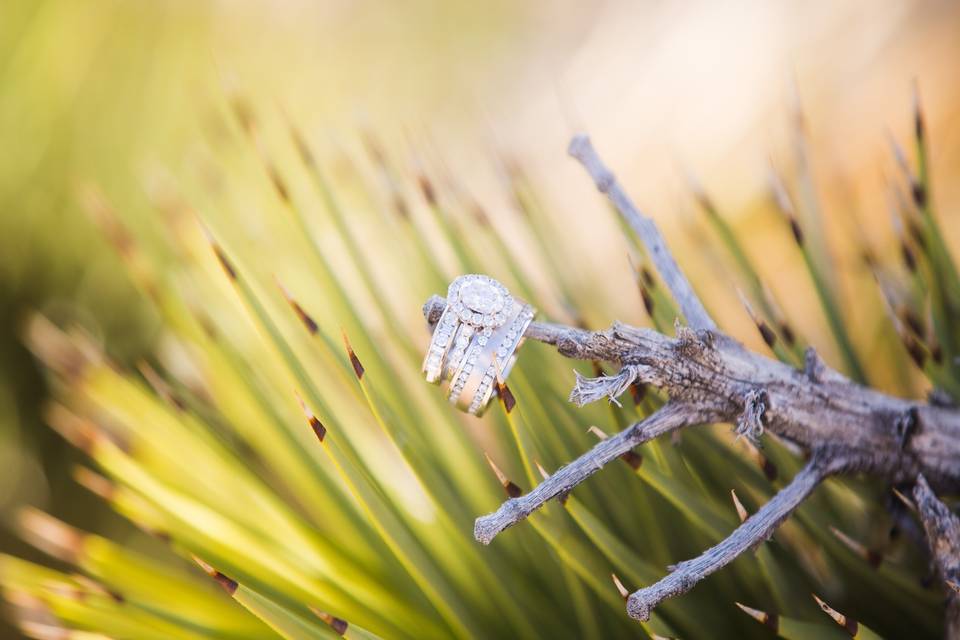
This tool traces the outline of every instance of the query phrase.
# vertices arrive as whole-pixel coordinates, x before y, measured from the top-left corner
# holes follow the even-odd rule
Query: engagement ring
[[[516,360],[516,352],[523,341],[523,334],[535,315],[533,308],[524,302],[513,298],[502,284],[485,275],[471,274],[458,277],[449,286],[446,305],[436,326],[424,360],[423,372],[427,381],[433,383],[447,382],[447,394],[450,402],[462,410],[475,415],[481,415],[496,391],[495,380],[506,378]]]

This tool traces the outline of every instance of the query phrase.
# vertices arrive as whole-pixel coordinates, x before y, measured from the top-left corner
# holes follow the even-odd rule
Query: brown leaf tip
[[[218,261],[226,274],[231,280],[237,280],[237,273],[235,269],[222,248],[219,244],[213,242],[211,245]]]
[[[859,625],[857,621],[852,619],[832,608],[824,601],[815,594],[811,594],[823,612],[833,619],[838,625],[842,627],[852,636],[856,636],[859,629]]]
[[[316,335],[319,329],[318,325],[309,314],[307,314],[303,308],[295,301],[291,301],[292,307],[300,320],[311,335]]]
[[[267,171],[270,180],[279,198],[285,203],[289,204],[291,200],[290,192],[288,186],[276,167],[272,165],[267,165]]]
[[[757,326],[762,338],[769,348],[773,348],[776,342],[776,336],[772,329],[768,326],[764,320],[760,319],[757,322]]]
[[[523,492],[520,487],[511,481],[508,481],[504,488],[507,495],[511,498],[516,498],[521,496]]]
[[[916,206],[920,209],[925,209],[927,202],[927,191],[925,187],[922,183],[916,181],[912,181],[911,188],[911,196]]]
[[[426,176],[421,174],[418,178],[418,184],[425,200],[431,206],[435,206],[437,203],[436,191],[431,181]]]
[[[326,428],[306,404],[302,397],[297,393],[295,393],[296,396],[301,408],[316,436],[321,443],[324,441],[327,432]]]
[[[193,555],[194,561],[212,578],[230,595],[234,595],[238,588],[238,583],[213,567],[198,557]]]
[[[497,383],[498,395],[502,403],[505,410],[509,415],[516,406],[516,399],[507,385],[497,376]]]
[[[319,420],[316,416],[311,415],[308,419],[310,425],[319,441],[322,442],[324,441],[326,433],[326,428]]]
[[[488,454],[484,453],[484,454],[489,465],[507,494],[511,498],[516,498],[523,494],[519,486],[512,482],[494,462]]]
[[[274,279],[284,298],[290,306],[311,335],[316,335],[319,329],[318,325],[313,319],[293,297],[291,294],[276,276]]]
[[[799,223],[796,218],[792,217],[789,218],[789,222],[793,236],[797,244],[801,247],[804,243],[804,235]]]
[[[336,617],[328,613],[311,606],[310,609],[314,614],[335,631],[339,636],[344,636],[349,627],[349,625],[347,621],[341,618]]]
[[[350,343],[345,330],[342,330],[342,335],[343,341],[356,376],[357,376],[358,380],[362,380],[365,370],[362,364],[353,349]]]
[[[656,287],[656,282],[650,270],[645,266],[640,266],[640,272],[641,280],[647,288],[651,290]]]
[[[770,614],[764,611],[749,607],[738,602],[735,602],[736,606],[742,610],[746,614],[775,631],[777,631],[779,627],[779,617],[775,614]]]
[[[790,325],[782,321],[779,326],[781,335],[782,335],[784,340],[787,344],[787,345],[792,347],[795,343],[796,339],[795,335]]]
[[[640,287],[640,291],[642,300],[645,310],[649,316],[653,317],[654,307],[654,300],[649,292],[647,287],[641,284]]]
[[[641,467],[643,459],[641,454],[631,450],[624,453],[619,457],[635,471]]]

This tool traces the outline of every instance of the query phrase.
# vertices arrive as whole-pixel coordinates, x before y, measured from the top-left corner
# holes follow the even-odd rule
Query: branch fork
[[[496,511],[476,519],[474,535],[479,542],[487,545],[499,534],[522,520],[553,498],[565,496],[606,464],[653,438],[704,422],[734,423],[737,432],[755,443],[767,431],[810,455],[808,464],[787,485],[725,539],[696,558],[678,563],[662,580],[628,595],[627,612],[643,621],[662,600],[690,591],[699,581],[767,539],[829,475],[861,471],[898,483],[917,484],[914,496],[922,513],[936,498],[932,490],[955,491],[960,487],[960,412],[954,407],[905,401],[859,385],[826,366],[813,349],[807,351],[803,372],[748,350],[717,327],[672,256],[654,221],[637,209],[584,135],[572,140],[569,151],[582,165],[645,245],[657,270],[676,300],[688,325],[678,325],[674,339],[652,330],[616,323],[606,331],[593,331],[557,324],[532,322],[525,337],[552,345],[567,358],[620,364],[619,373],[589,379],[578,374],[569,399],[579,406],[605,398],[613,402],[634,383],[650,384],[665,391],[670,401],[645,419],[608,438],[550,476],[526,495],[510,498]],[[960,524],[926,528],[948,586],[960,583]],[[436,295],[423,306],[429,323],[438,321],[445,301]],[[960,604],[954,596],[951,606],[960,624]],[[939,519],[946,520],[942,510],[929,506]]]

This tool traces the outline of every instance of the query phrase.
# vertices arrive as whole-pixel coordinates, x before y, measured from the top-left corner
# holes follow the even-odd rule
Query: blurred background
[[[823,320],[804,315],[814,299],[797,266],[779,251],[784,236],[750,220],[766,197],[768,166],[794,163],[793,131],[802,116],[825,215],[840,271],[858,257],[845,249],[844,238],[853,237],[881,246],[890,242],[889,201],[883,185],[895,169],[887,137],[908,138],[913,87],[919,87],[931,134],[933,184],[948,243],[957,251],[960,229],[953,219],[960,196],[960,4],[953,2],[524,2],[365,2],[289,0],[86,0],[6,0],[0,4],[0,475],[1,549],[32,557],[8,532],[13,508],[33,503],[83,527],[122,533],[123,525],[92,497],[69,482],[68,471],[76,453],[41,423],[40,410],[47,391],[38,368],[21,343],[21,321],[30,310],[78,321],[121,363],[132,363],[155,348],[160,329],[87,213],[92,187],[104,192],[127,220],[149,226],[161,183],[196,170],[195,147],[217,133],[216,106],[236,90],[296,122],[316,140],[336,147],[372,131],[416,166],[418,149],[427,149],[465,189],[491,209],[503,203],[483,199],[485,188],[498,177],[478,167],[493,156],[522,163],[557,223],[578,246],[580,287],[609,288],[611,306],[590,322],[639,318],[637,300],[617,295],[615,282],[629,279],[627,259],[604,248],[618,232],[612,224],[578,214],[597,198],[564,151],[571,132],[587,130],[639,203],[664,226],[682,261],[725,327],[749,323],[728,286],[710,286],[713,265],[699,256],[696,235],[687,233],[697,214],[688,181],[694,175],[737,226],[792,317],[801,319],[814,344]],[[419,309],[410,309],[409,324],[419,323]],[[829,338],[819,346],[833,360]]]

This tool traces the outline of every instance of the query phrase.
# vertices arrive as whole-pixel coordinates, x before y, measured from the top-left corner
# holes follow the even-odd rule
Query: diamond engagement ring
[[[524,302],[513,298],[502,284],[485,275],[472,274],[457,277],[448,288],[447,303],[436,326],[423,363],[423,372],[428,382],[435,383],[446,381],[449,400],[462,410],[475,415],[481,415],[496,391],[495,382],[497,378],[505,379],[516,360],[516,352],[523,340],[523,334],[535,314],[534,309]]]

